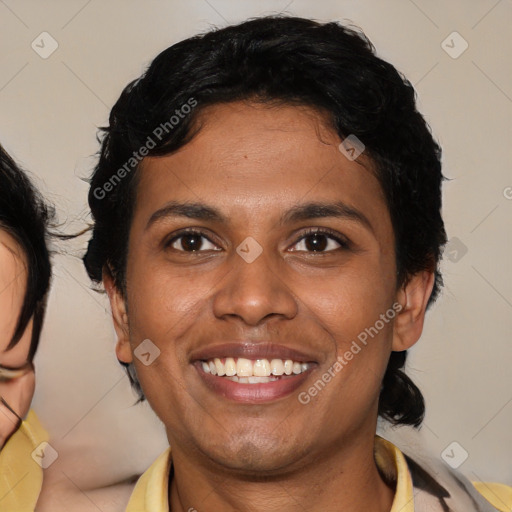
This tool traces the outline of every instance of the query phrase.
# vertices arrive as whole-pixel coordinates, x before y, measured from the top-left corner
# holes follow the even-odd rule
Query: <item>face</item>
[[[108,277],[105,282],[111,300],[118,338],[117,356],[125,362],[133,361],[147,400],[164,423],[172,447],[209,464],[240,472],[278,471],[300,467],[329,454],[332,447],[365,436],[373,440],[381,382],[391,350],[406,350],[419,336],[430,280],[424,276],[408,283],[413,287],[397,289],[393,229],[383,193],[364,154],[352,161],[339,150],[340,139],[318,112],[305,108],[232,103],[205,108],[200,119],[201,129],[191,142],[172,155],[143,160],[129,240],[126,295],[119,294]],[[373,335],[363,345],[361,333],[370,328]]]
[[[0,230],[0,366],[12,369],[22,368],[26,365],[29,352],[32,332],[32,322],[30,322],[22,337],[15,347],[8,349],[10,343],[16,327],[23,303],[26,286],[26,264],[24,255],[15,240],[5,230]],[[0,449],[19,423],[17,416],[24,417],[28,411],[34,391],[34,373],[30,370],[19,377],[10,379],[0,379],[0,395],[8,405],[0,403]]]

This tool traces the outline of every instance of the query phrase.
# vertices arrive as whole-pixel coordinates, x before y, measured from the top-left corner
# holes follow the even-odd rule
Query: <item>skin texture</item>
[[[101,487],[90,489],[79,488],[70,481],[67,475],[73,461],[68,461],[57,465],[57,461],[45,471],[42,491],[37,503],[36,512],[99,512],[124,512],[128,503],[130,496],[133,491],[134,484],[132,480]],[[80,451],[75,455],[75,459],[80,459]]]
[[[134,363],[147,400],[164,423],[172,449],[175,476],[170,487],[170,509],[180,512],[193,507],[200,511],[296,511],[299,504],[308,511],[389,511],[394,493],[381,479],[373,458],[379,391],[391,350],[407,350],[421,335],[427,300],[433,285],[433,273],[425,272],[412,277],[405,287],[397,288],[393,230],[383,193],[367,159],[349,160],[337,149],[341,141],[319,112],[303,107],[269,106],[240,102],[208,107],[200,116],[200,131],[191,142],[172,155],[143,160],[129,243],[126,296],[117,289],[106,271],[104,281],[111,303],[118,338],[117,355],[120,360]],[[209,345],[242,340],[267,340],[313,354],[317,365],[299,390],[283,398],[263,404],[239,404],[212,392],[203,382],[191,362],[191,353]],[[346,352],[359,333],[376,322],[396,302],[404,308],[306,406],[296,396],[308,388]],[[341,201],[362,213],[371,226],[348,218],[323,217],[279,224],[280,215],[299,203]],[[147,226],[151,216],[171,201],[199,202],[217,208],[226,218],[225,222],[165,216]],[[325,236],[323,253],[312,251],[303,236],[307,228],[330,229],[349,242],[346,247]],[[182,238],[166,245],[177,231],[190,226],[205,232],[201,251],[185,252]],[[132,353],[144,339],[149,338],[162,353],[147,367]],[[247,236],[253,237],[264,250],[250,265],[235,250]]]
[[[0,365],[12,368],[21,367],[26,363],[30,347],[32,331],[32,320],[28,325],[22,337],[16,346],[8,350],[7,349],[14,333],[23,303],[26,286],[26,269],[25,256],[13,238],[4,230],[0,230]],[[13,410],[22,418],[27,414],[34,393],[35,379],[34,372],[30,371],[21,377],[5,382],[0,382],[0,394]],[[0,403],[0,449],[15,430],[19,419],[6,407]]]

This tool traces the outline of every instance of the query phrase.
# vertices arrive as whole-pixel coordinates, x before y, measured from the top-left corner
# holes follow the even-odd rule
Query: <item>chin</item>
[[[257,437],[244,435],[237,437],[233,437],[228,441],[219,445],[203,447],[203,451],[219,466],[223,468],[228,472],[235,472],[239,475],[249,479],[256,479],[269,476],[273,473],[280,474],[300,459],[301,455],[297,448],[303,448],[303,444],[292,441],[291,435],[286,444],[282,438]]]

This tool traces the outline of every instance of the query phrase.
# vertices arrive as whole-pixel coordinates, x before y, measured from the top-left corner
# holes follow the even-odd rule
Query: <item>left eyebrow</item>
[[[280,224],[292,223],[307,220],[320,218],[331,217],[352,220],[361,224],[373,233],[374,229],[367,217],[359,210],[340,201],[335,203],[319,202],[311,202],[295,206],[286,212],[280,219]]]

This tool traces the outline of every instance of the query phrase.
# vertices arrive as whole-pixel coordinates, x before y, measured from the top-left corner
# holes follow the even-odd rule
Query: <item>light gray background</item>
[[[426,396],[428,413],[420,436],[437,458],[455,440],[470,455],[459,469],[473,480],[493,480],[512,484],[512,267],[511,248],[512,184],[511,161],[512,68],[511,51],[512,2],[508,0],[394,1],[296,0],[237,1],[233,0],[149,1],[104,0],[54,1],[0,0],[0,141],[17,160],[36,175],[37,184],[58,209],[59,217],[69,231],[82,228],[87,219],[87,184],[80,179],[90,175],[97,149],[96,130],[107,122],[109,110],[128,81],[136,78],[160,51],[179,40],[215,25],[221,26],[250,17],[281,11],[322,20],[345,20],[363,28],[383,58],[389,60],[416,85],[420,107],[444,150],[444,174],[452,180],[444,184],[444,216],[451,246],[450,255],[443,264],[446,285],[443,295],[428,316],[423,338],[410,354],[409,373]],[[163,429],[147,405],[133,407],[134,396],[114,354],[115,339],[106,298],[91,291],[80,257],[87,239],[69,243],[66,254],[55,257],[55,275],[45,329],[37,359],[37,389],[33,405],[50,433],[68,478],[81,488],[107,484],[143,471],[167,445]],[[45,60],[30,47],[44,30],[58,42],[58,49]],[[457,58],[450,57],[441,43],[456,30],[470,46]],[[445,42],[457,53],[463,42],[452,37]]]

